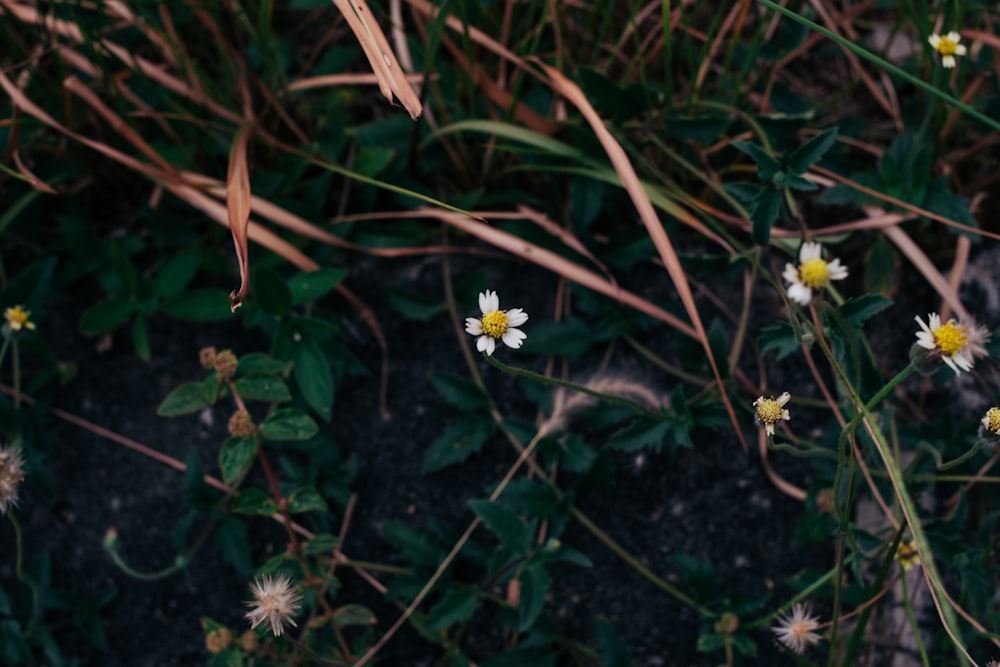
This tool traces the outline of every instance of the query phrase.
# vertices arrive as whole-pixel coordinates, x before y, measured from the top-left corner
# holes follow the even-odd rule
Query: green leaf
[[[838,314],[852,326],[860,329],[865,321],[876,314],[890,307],[894,302],[880,295],[869,294],[849,299],[837,309]]]
[[[284,373],[287,363],[262,353],[250,353],[239,358],[238,372],[242,375],[269,374],[279,374]]]
[[[319,429],[315,421],[304,412],[294,408],[285,408],[276,411],[267,417],[261,424],[261,436],[273,440],[306,440],[316,435]]]
[[[253,295],[262,310],[266,313],[278,316],[286,314],[292,305],[292,294],[283,277],[277,271],[265,266],[260,266],[253,273]]]
[[[328,507],[325,501],[315,488],[307,486],[299,489],[292,493],[288,500],[289,504],[288,508],[290,513],[302,513],[312,511],[328,511]]]
[[[201,248],[195,247],[181,251],[165,263],[161,269],[157,272],[154,284],[154,293],[161,297],[172,297],[184,291],[194,277],[200,265],[202,252]]]
[[[498,537],[502,545],[519,555],[527,554],[531,546],[532,534],[527,524],[516,514],[511,510],[488,500],[473,499],[468,503],[486,527]]]
[[[228,293],[222,290],[204,288],[187,291],[161,304],[161,311],[173,317],[184,320],[198,322],[216,322],[232,320],[234,316],[231,311]]]
[[[251,464],[257,451],[257,440],[252,438],[239,438],[233,437],[225,442],[219,452],[219,463],[223,480],[226,484],[230,484],[238,478]]]
[[[751,214],[752,230],[752,240],[756,245],[766,246],[769,242],[771,227],[781,211],[783,204],[781,190],[765,188],[758,193],[754,200]]]
[[[327,554],[339,545],[339,540],[333,535],[329,533],[317,533],[303,544],[303,554],[308,555]]]
[[[244,576],[248,576],[253,570],[253,565],[250,559],[251,550],[247,537],[247,530],[243,521],[237,519],[231,515],[223,515],[217,524],[215,533],[217,546],[226,561],[233,565],[236,570]]]
[[[808,168],[820,160],[834,143],[839,129],[835,126],[825,130],[785,157],[785,162],[791,174],[798,175],[805,173]]]
[[[202,392],[201,383],[186,383],[170,392],[157,409],[157,414],[162,417],[176,416],[195,412],[209,405]]]
[[[527,630],[534,624],[544,607],[545,595],[550,583],[550,577],[541,565],[533,565],[524,569],[519,577],[521,588],[517,632],[523,632]]]
[[[443,630],[456,623],[467,620],[472,617],[478,605],[479,598],[475,590],[452,588],[447,590],[441,598],[430,610],[425,620],[425,627],[432,632]]]
[[[79,331],[83,333],[99,333],[113,329],[127,321],[138,307],[133,300],[119,297],[114,297],[97,303],[88,309],[82,316],[78,325]]]
[[[249,488],[240,491],[233,504],[232,508],[233,512],[244,514],[257,515],[271,515],[279,511],[278,504],[263,491],[257,488]]]
[[[392,162],[396,154],[393,149],[381,147],[361,147],[355,156],[352,166],[354,171],[364,176],[373,177],[377,176],[385,170]]]
[[[397,288],[387,288],[390,304],[406,318],[421,321],[426,321],[446,308],[445,304],[439,299],[433,299],[423,294]]]
[[[762,329],[757,340],[762,354],[772,349],[777,350],[777,361],[781,360],[800,349],[801,342],[797,339],[794,328],[786,321],[781,321],[777,325]]]
[[[613,434],[607,443],[608,447],[621,451],[632,452],[649,447],[654,451],[660,451],[664,439],[671,428],[671,423],[664,419],[656,419],[644,416],[634,418],[629,425]]]
[[[762,180],[770,182],[774,179],[775,175],[782,172],[782,165],[777,159],[770,155],[761,147],[755,144],[745,141],[734,141],[729,145],[746,154],[754,161],[758,168],[758,177]]]
[[[784,182],[784,187],[804,191],[813,191],[818,189],[818,185],[811,181],[801,176],[795,175],[789,175]]]
[[[488,399],[480,387],[469,379],[453,374],[445,372],[434,372],[429,377],[429,381],[434,387],[448,402],[462,410],[467,410],[487,409],[489,405]]]
[[[421,470],[421,474],[428,474],[464,461],[471,456],[479,452],[493,431],[495,427],[492,421],[482,416],[462,416],[457,419],[455,423],[448,427],[427,449]]]
[[[308,404],[323,420],[328,421],[332,418],[332,410],[334,398],[334,380],[328,359],[319,346],[308,338],[303,338],[294,349],[294,366],[293,370],[297,386]]]
[[[603,619],[598,619],[596,626],[596,635],[600,653],[601,663],[607,667],[631,667],[632,662],[630,652],[626,644],[614,630],[610,623]]]
[[[370,626],[377,624],[377,619],[374,613],[366,607],[356,604],[349,604],[333,610],[332,619],[335,624],[340,627],[351,626]]]
[[[300,305],[320,299],[332,290],[345,278],[348,273],[346,269],[323,268],[318,270],[299,273],[289,278],[287,283],[292,299],[292,305]]]
[[[273,402],[289,401],[292,397],[287,386],[283,380],[272,375],[251,375],[239,379],[233,384],[237,392],[244,400],[251,400]]]

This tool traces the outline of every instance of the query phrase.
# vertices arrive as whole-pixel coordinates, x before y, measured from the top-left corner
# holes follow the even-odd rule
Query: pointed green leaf
[[[294,514],[312,511],[328,511],[328,507],[325,501],[315,488],[311,487],[304,487],[292,493],[288,500],[289,506],[289,512]]]
[[[436,632],[445,629],[453,624],[467,620],[472,617],[478,605],[479,598],[475,590],[452,588],[447,590],[438,602],[432,607],[425,620],[427,631]]]
[[[891,306],[893,301],[879,295],[869,294],[853,298],[848,300],[837,309],[838,314],[854,327],[860,328],[866,320]]]
[[[461,462],[480,451],[494,429],[493,422],[483,417],[477,416],[465,416],[457,418],[456,422],[446,429],[428,448],[425,454],[421,474],[427,474]]]
[[[359,625],[366,626],[375,625],[377,621],[375,614],[367,608],[357,604],[348,604],[334,610],[332,616],[333,621],[340,627],[353,625],[357,626]]]
[[[175,416],[192,413],[210,404],[203,395],[201,383],[186,383],[170,392],[157,409],[157,415],[164,417]]]
[[[550,577],[541,565],[533,565],[524,569],[519,578],[520,586],[519,614],[517,632],[523,632],[529,629],[535,622],[543,610],[545,598],[550,582]]]
[[[235,390],[245,400],[276,402],[289,401],[292,397],[286,384],[281,379],[271,375],[252,375],[238,379],[234,384]]]
[[[319,346],[306,337],[298,343],[294,351],[294,374],[296,383],[310,407],[325,421],[329,421],[332,417],[332,410],[334,398],[334,381],[329,361]]]
[[[299,305],[318,300],[336,287],[346,276],[348,271],[344,269],[326,268],[300,273],[288,278],[287,285],[292,297],[292,305]]]
[[[607,443],[607,447],[626,452],[632,452],[647,448],[660,452],[663,441],[671,428],[671,423],[664,419],[658,419],[642,416],[633,419],[629,425],[613,434]]]
[[[133,300],[125,298],[114,297],[95,304],[82,315],[78,325],[80,332],[85,333],[99,333],[113,329],[127,321],[135,311],[137,306]]]
[[[257,440],[252,438],[238,438],[234,437],[226,441],[220,450],[219,457],[219,463],[223,480],[226,484],[230,484],[238,478],[251,464],[256,454],[257,446]]]
[[[746,141],[732,141],[731,146],[745,153],[754,161],[758,168],[758,175],[760,179],[768,182],[773,181],[775,175],[782,171],[782,165],[777,159],[767,153],[764,149],[757,145]]]
[[[773,189],[765,188],[760,191],[754,200],[751,214],[752,230],[752,239],[755,244],[765,246],[769,243],[771,227],[781,211],[783,204],[781,191]]]
[[[490,403],[481,388],[469,379],[445,372],[434,372],[429,377],[429,381],[434,387],[448,402],[462,410],[486,409]]]
[[[267,516],[278,512],[278,506],[273,499],[268,496],[265,492],[257,488],[249,488],[240,491],[233,504],[232,510],[236,513]]]
[[[468,502],[471,507],[486,527],[498,537],[502,545],[519,555],[526,555],[530,548],[532,534],[527,524],[516,514],[511,510],[488,500],[479,500],[475,499]]]
[[[173,317],[184,320],[198,322],[215,322],[232,320],[234,316],[231,311],[228,293],[223,290],[206,288],[185,291],[161,305],[161,311]]]
[[[790,174],[799,175],[803,173],[812,165],[819,161],[833,144],[836,138],[838,128],[836,126],[827,129],[817,135],[790,154],[785,157],[785,163],[788,167]]]
[[[273,440],[287,441],[292,440],[306,440],[316,435],[319,429],[315,421],[304,412],[294,408],[286,408],[275,411],[262,422],[260,433],[262,437]]]
[[[239,358],[239,363],[238,372],[242,375],[267,374],[280,374],[285,372],[286,363],[262,353],[250,353]]]
[[[800,349],[800,343],[791,325],[785,321],[781,321],[775,326],[762,329],[758,337],[758,343],[762,354],[772,349],[777,350],[777,360],[781,360]]]

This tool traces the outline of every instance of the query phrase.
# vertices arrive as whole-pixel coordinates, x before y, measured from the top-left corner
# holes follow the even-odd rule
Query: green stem
[[[22,533],[20,525],[13,512],[9,510],[6,513],[14,529],[15,534],[16,554],[16,574],[19,580],[23,580],[23,550]]]
[[[622,397],[597,391],[575,383],[550,377],[524,369],[509,366],[501,362],[491,355],[486,354],[485,358],[489,363],[502,371],[534,380],[541,383],[557,386],[589,395],[601,400],[628,406],[650,417],[657,419],[664,419],[666,415],[650,410],[638,402]]]
[[[174,563],[166,568],[150,573],[139,572],[128,565],[118,552],[118,540],[116,532],[109,531],[104,540],[104,546],[114,563],[128,576],[138,580],[147,581],[153,581],[165,578],[184,568],[190,560],[190,555],[186,553],[178,554],[175,558]]]
[[[920,637],[920,631],[913,610],[911,598],[909,594],[905,570],[900,577],[900,583],[902,590],[906,614],[924,667],[930,667],[926,650]]]

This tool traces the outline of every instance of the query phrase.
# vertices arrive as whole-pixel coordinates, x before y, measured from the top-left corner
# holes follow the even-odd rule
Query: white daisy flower
[[[932,48],[936,50],[941,56],[941,63],[944,68],[954,68],[956,64],[956,60],[955,56],[965,56],[967,52],[966,46],[960,44],[961,36],[957,31],[951,31],[946,35],[942,36],[938,34],[933,34],[928,37],[928,41]]]
[[[776,398],[772,397],[768,398],[761,396],[754,401],[753,406],[755,413],[755,421],[760,426],[764,426],[767,435],[773,436],[775,431],[775,425],[781,421],[790,419],[790,415],[788,410],[784,408],[790,399],[790,395],[787,391]]]
[[[984,357],[988,355],[984,345],[989,338],[989,332],[983,327],[978,326],[972,321],[968,324],[957,323],[953,318],[942,324],[938,313],[929,313],[927,324],[918,316],[914,317],[922,330],[917,332],[917,345],[926,350],[932,355],[939,355],[941,359],[958,374],[972,370],[975,357]]]
[[[822,258],[822,246],[818,243],[806,242],[800,247],[798,267],[788,262],[783,273],[783,277],[789,284],[788,291],[788,297],[803,306],[807,305],[812,301],[813,291],[826,287],[833,280],[842,280],[848,276],[848,271],[837,258],[828,262]]]
[[[495,349],[497,339],[502,340],[505,345],[513,349],[520,348],[526,337],[525,333],[516,328],[528,321],[528,316],[521,308],[516,308],[506,311],[500,310],[497,293],[489,290],[479,294],[479,304],[482,314],[482,318],[466,318],[466,332],[477,337],[477,349],[491,356]]]
[[[817,644],[822,639],[816,631],[821,627],[818,617],[811,616],[811,609],[807,604],[795,603],[791,610],[780,617],[776,626],[771,629],[776,636],[777,640],[794,652],[801,655],[807,647]]]
[[[266,620],[275,636],[279,636],[283,633],[286,622],[292,626],[297,626],[291,616],[298,611],[301,597],[287,576],[282,574],[273,577],[266,574],[261,577],[256,578],[250,585],[254,600],[245,602],[252,609],[244,616],[250,621],[252,629]]]

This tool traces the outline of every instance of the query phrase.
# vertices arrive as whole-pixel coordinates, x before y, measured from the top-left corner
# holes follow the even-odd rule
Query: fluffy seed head
[[[266,574],[255,579],[250,585],[254,599],[243,603],[250,606],[250,611],[244,615],[250,621],[252,629],[261,623],[267,621],[274,635],[279,636],[283,633],[285,622],[292,626],[297,626],[291,616],[298,611],[301,598],[289,579],[285,574],[274,576]]]
[[[18,505],[18,488],[24,477],[24,464],[20,448],[15,446],[9,447],[0,447],[0,513],[6,513],[11,507]]]

